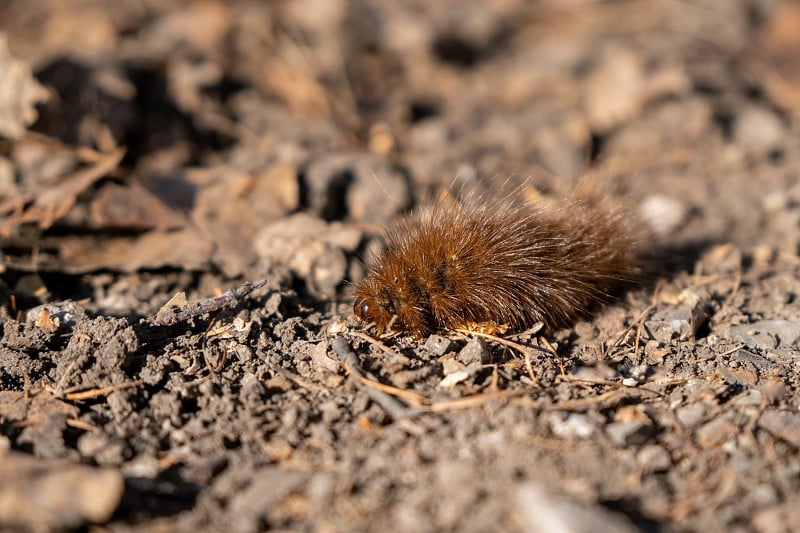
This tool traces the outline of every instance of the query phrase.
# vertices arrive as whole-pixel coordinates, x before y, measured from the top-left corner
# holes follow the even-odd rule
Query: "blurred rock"
[[[751,348],[764,351],[778,347],[785,348],[793,345],[800,337],[800,323],[788,320],[775,319],[773,320],[761,320],[750,324],[734,326],[730,328],[730,336],[734,339],[742,342]]]
[[[449,351],[453,347],[453,342],[448,338],[438,335],[430,335],[425,343],[424,348],[436,355],[442,355]]]
[[[757,155],[762,155],[780,146],[787,135],[786,129],[781,120],[773,111],[759,107],[747,107],[737,113],[734,126],[733,137],[736,144],[747,153]]]
[[[711,420],[699,428],[696,434],[696,438],[701,447],[705,448],[709,448],[721,445],[725,441],[731,438],[740,432],[739,428],[734,424],[725,418],[719,417]]]
[[[656,445],[645,445],[637,454],[637,462],[646,473],[661,472],[667,471],[672,465],[672,460],[668,452],[663,447]]]
[[[22,136],[28,126],[34,122],[38,116],[35,108],[36,104],[48,100],[48,91],[36,81],[32,75],[30,66],[26,63],[15,59],[9,52],[6,35],[0,32],[0,71],[4,74],[0,78],[0,135],[12,139],[16,139]]]
[[[346,254],[354,252],[361,240],[362,234],[359,230],[336,223],[329,224],[308,214],[299,213],[266,226],[254,239],[253,246],[260,259],[267,263],[278,263],[288,265],[295,275],[305,280],[311,293],[320,296],[330,297],[335,295],[337,288],[344,280],[347,268]]]
[[[267,466],[253,472],[248,484],[245,488],[238,490],[229,503],[228,510],[232,530],[242,532],[254,532],[263,530],[263,523],[270,508],[278,504],[293,491],[300,489],[306,479],[306,474],[298,471],[291,471],[272,466]]]
[[[584,96],[584,105],[587,119],[592,130],[599,133],[604,133],[636,115],[641,111],[642,97],[645,81],[642,57],[633,51],[615,47],[611,47],[604,51],[601,62],[590,75],[586,85],[586,92]]]
[[[581,414],[573,414],[566,415],[556,414],[549,418],[549,425],[552,432],[556,437],[563,439],[583,439],[592,436],[597,430],[596,426],[589,417]]]
[[[385,224],[409,205],[409,190],[406,177],[388,162],[368,153],[351,152],[328,155],[315,159],[305,171],[305,184],[308,190],[308,201],[312,211],[325,220],[340,220],[346,218],[359,221]]]
[[[655,194],[649,196],[643,200],[639,206],[639,212],[642,217],[647,223],[651,230],[661,237],[669,236],[685,222],[689,211],[687,206],[682,202],[675,198],[670,197],[663,195]]]
[[[610,533],[625,533],[639,531],[623,514],[613,512],[599,505],[579,503],[554,493],[539,484],[527,483],[517,489],[515,494],[517,518],[523,531],[534,533],[588,533],[600,530]]]
[[[474,337],[458,352],[457,359],[466,365],[469,365],[473,363],[483,363],[489,358],[489,351],[488,346],[482,338],[478,337]]]
[[[753,516],[751,522],[754,529],[759,533],[787,532],[795,530],[800,521],[800,496],[796,495],[789,496],[785,502],[757,511]]]
[[[120,504],[124,486],[122,475],[116,470],[95,468],[58,460],[44,460],[16,452],[5,451],[0,456],[0,527],[16,530],[48,531],[77,528],[92,523],[105,523]]]
[[[800,2],[785,2],[774,10],[771,17],[762,27],[758,35],[759,57],[766,56],[766,60],[759,65],[764,74],[762,83],[766,86],[767,92],[773,102],[784,108],[791,109],[800,108],[800,34],[797,30],[800,25]]]
[[[607,435],[617,446],[624,447],[630,445],[644,443],[652,433],[653,427],[641,421],[634,420],[628,421],[614,422],[607,425],[605,429]]]
[[[703,403],[697,402],[678,408],[676,411],[676,416],[683,426],[687,428],[693,428],[702,421],[705,416],[707,409]]]
[[[768,410],[763,413],[759,420],[759,427],[788,442],[794,446],[800,448],[800,415],[795,413],[782,411]]]

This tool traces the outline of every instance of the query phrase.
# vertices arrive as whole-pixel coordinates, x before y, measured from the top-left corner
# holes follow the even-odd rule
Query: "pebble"
[[[489,359],[489,351],[488,346],[484,340],[478,337],[473,337],[458,353],[457,359],[466,365],[469,365],[473,363],[482,363]]]
[[[606,427],[606,433],[613,443],[622,447],[634,444],[639,444],[645,441],[652,428],[652,427],[638,420],[617,422],[610,423]]]
[[[266,466],[253,473],[250,485],[236,493],[228,504],[229,514],[233,521],[229,524],[232,530],[243,532],[254,532],[262,530],[262,525],[265,514],[274,506],[279,504],[286,497],[293,492],[300,489],[306,480],[306,474],[299,471],[293,471],[271,466]]]
[[[706,413],[706,407],[700,403],[692,403],[692,404],[679,408],[676,412],[676,416],[683,426],[687,428],[691,428],[697,425],[704,417]]]
[[[759,533],[786,532],[796,530],[797,524],[800,523],[800,496],[794,494],[781,504],[776,505],[760,510],[754,514],[751,522],[755,531]]]
[[[593,70],[587,80],[584,98],[584,107],[587,120],[593,131],[604,133],[640,113],[643,100],[643,92],[646,80],[642,57],[634,51],[617,47],[609,47],[602,55],[601,62]]]
[[[124,488],[124,479],[118,470],[92,467],[59,460],[50,460],[33,457],[27,454],[7,451],[0,458],[0,524],[4,530],[22,530],[45,531],[76,529],[89,523],[102,524],[109,520],[119,505]]]
[[[337,223],[331,224],[305,213],[299,213],[266,226],[254,239],[254,247],[259,257],[266,263],[277,263],[287,265],[295,275],[305,280],[310,292],[318,296],[329,297],[334,296],[338,287],[344,280],[348,264],[346,254],[353,252],[360,242],[362,235],[360,231]]]
[[[662,195],[650,195],[643,200],[640,205],[639,210],[642,217],[653,231],[659,236],[665,237],[671,234],[683,224],[688,216],[689,210],[686,204],[677,199]]]
[[[668,471],[672,464],[672,460],[669,454],[663,447],[656,445],[645,445],[637,454],[637,462],[646,473],[661,472]]]
[[[708,317],[706,310],[708,296],[696,292],[688,288],[674,297],[674,300],[667,303],[673,303],[674,307],[658,310],[645,324],[647,329],[652,335],[654,340],[666,343],[673,339],[688,340],[693,338],[699,328],[704,324]]]
[[[625,533],[639,531],[623,514],[614,512],[598,504],[584,504],[555,493],[545,486],[531,482],[520,486],[516,492],[516,504],[514,508],[518,514],[517,518],[522,530],[534,533],[544,532],[577,533],[601,530],[610,533]]]
[[[733,135],[735,143],[747,153],[763,154],[781,146],[782,139],[786,136],[784,126],[777,114],[767,109],[755,106],[746,108],[738,113],[735,121]]]
[[[438,356],[444,355],[453,348],[453,341],[445,337],[436,334],[429,336],[424,345],[424,349]]]
[[[556,414],[549,419],[549,425],[552,432],[555,436],[564,439],[584,439],[593,435],[596,431],[596,427],[589,417],[581,414],[571,414],[565,417],[559,414]]]
[[[739,433],[739,429],[735,424],[724,418],[715,418],[702,426],[697,432],[697,440],[701,447],[705,448],[709,448],[720,444]]]
[[[364,222],[377,223],[386,223],[408,206],[410,194],[406,177],[386,160],[369,153],[352,152],[326,155],[314,160],[305,172],[305,182],[310,210],[321,218],[327,220],[341,220],[347,218]]]
[[[670,309],[657,312],[653,317],[645,323],[646,328],[652,335],[654,340],[665,343],[675,339],[687,340],[693,335],[696,330],[696,325],[693,321],[693,307],[689,306],[683,306],[676,308]]]
[[[740,363],[752,365],[762,373],[767,373],[778,369],[780,365],[762,356],[741,348],[731,356],[730,360]]]
[[[778,347],[783,348],[791,346],[800,338],[800,323],[788,320],[775,319],[773,320],[763,320],[750,324],[732,326],[729,333],[732,338],[739,341],[756,350],[765,351]]]
[[[113,466],[121,464],[125,458],[125,446],[123,442],[118,440],[113,440],[108,436],[102,433],[92,432],[86,432],[78,439],[77,446],[79,453],[84,457],[94,459],[100,466]]]
[[[768,410],[763,413],[759,420],[759,427],[788,442],[794,446],[800,448],[800,414],[789,412],[773,410]]]

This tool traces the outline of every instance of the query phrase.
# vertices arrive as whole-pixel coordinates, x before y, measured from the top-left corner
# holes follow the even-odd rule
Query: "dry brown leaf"
[[[24,134],[27,126],[31,125],[38,117],[35,107],[37,103],[46,101],[48,97],[48,91],[33,78],[30,66],[25,62],[15,59],[10,53],[7,43],[7,38],[4,33],[0,33],[0,96],[0,135],[15,140]]]
[[[79,194],[99,179],[107,174],[118,166],[125,152],[124,148],[120,148],[106,155],[91,166],[79,170],[64,178],[60,184],[45,191],[37,196],[29,207],[20,213],[12,215],[0,228],[0,235],[7,236],[19,224],[29,222],[36,222],[40,229],[46,229],[52,226],[54,222],[65,215],[73,206]],[[0,204],[0,214],[6,214],[19,207],[19,199],[13,199]]]

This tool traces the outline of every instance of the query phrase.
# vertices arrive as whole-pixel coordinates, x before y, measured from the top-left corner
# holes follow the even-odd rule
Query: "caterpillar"
[[[520,201],[519,194],[495,198],[472,191],[458,200],[444,195],[386,229],[382,249],[368,259],[366,276],[355,285],[353,311],[361,323],[374,323],[379,334],[389,329],[422,337],[437,330],[472,329],[495,332],[522,331],[541,321],[549,331],[570,325],[603,303],[610,301],[621,286],[636,279],[639,269],[639,243],[632,226],[621,212],[606,208],[601,204],[569,198],[557,203]]]

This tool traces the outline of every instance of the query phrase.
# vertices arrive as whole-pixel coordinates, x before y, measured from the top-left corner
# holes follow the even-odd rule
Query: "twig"
[[[150,323],[161,326],[170,326],[193,318],[208,313],[212,313],[228,307],[235,307],[240,304],[243,298],[255,290],[264,286],[268,281],[263,279],[252,283],[247,282],[239,287],[229,289],[220,296],[216,298],[212,298],[185,306],[182,310],[170,314],[169,312],[165,313],[166,316],[155,316],[150,319]]]
[[[611,349],[617,347],[624,339],[633,327],[634,324],[643,324],[646,317],[656,306],[655,304],[651,304],[651,305],[647,307],[631,325],[627,326],[623,332],[619,336],[612,344],[608,349],[604,351],[603,358],[607,357]]]
[[[210,351],[210,346],[219,346],[216,344],[209,345],[206,337],[204,338],[202,351],[201,352],[207,369],[213,374],[219,374],[223,369],[227,361],[229,352],[227,344],[221,345],[222,352],[223,352],[216,364],[212,364],[209,357]]]
[[[374,345],[380,349],[385,353],[392,356],[396,356],[399,354],[390,348],[385,344],[379,340],[369,335],[359,331],[347,331],[350,335],[355,337],[360,338]]]
[[[512,348],[520,352],[524,357],[524,361],[529,377],[535,386],[539,387],[540,384],[532,368],[531,355],[532,348],[553,356],[552,352],[537,346],[527,346],[493,335],[467,329],[457,329],[456,331],[466,335],[473,335],[490,339],[501,344]]]
[[[496,399],[504,399],[523,396],[532,391],[520,389],[521,390],[514,390],[496,391],[485,393],[481,393],[454,399],[435,402],[423,410],[434,412],[440,412],[453,410],[464,409],[484,404],[488,401]]]
[[[342,336],[336,336],[331,345],[332,349],[341,359],[345,370],[354,377],[356,386],[363,391],[374,401],[379,405],[395,420],[400,420],[416,414],[417,410],[407,407],[385,392],[390,388],[395,393],[399,391],[406,393],[406,398],[412,398],[412,393],[384,385],[366,378],[361,371],[356,353],[352,349],[346,339]],[[414,394],[418,397],[417,402],[424,398]]]
[[[85,400],[107,395],[118,391],[136,387],[144,384],[144,380],[138,380],[127,382],[105,387],[91,389],[79,392],[67,393],[64,398],[71,401],[78,401]]]

